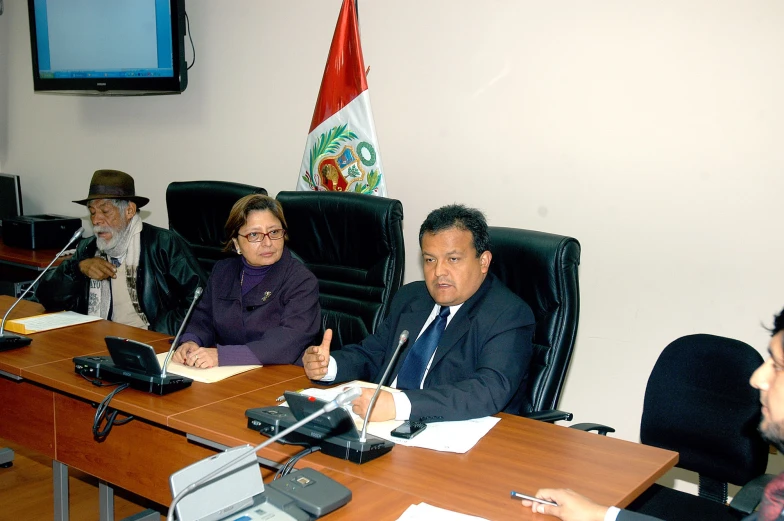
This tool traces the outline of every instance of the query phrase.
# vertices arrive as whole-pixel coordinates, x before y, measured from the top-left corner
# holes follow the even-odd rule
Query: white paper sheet
[[[468,451],[499,422],[501,418],[491,417],[485,417],[472,420],[428,423],[426,429],[412,439],[404,439],[391,436],[390,432],[404,422],[392,420],[383,422],[370,422],[367,433],[401,445],[424,448],[443,452],[464,453]],[[311,388],[300,391],[304,394],[328,401],[333,399],[346,388],[355,387],[375,388],[375,384],[359,381],[353,381],[330,388]],[[363,419],[352,412],[350,407],[346,407],[354,419],[357,429],[361,431],[363,424]],[[402,392],[398,390],[384,387],[383,389],[392,392]]]
[[[456,512],[433,506],[423,502],[423,503],[412,505],[398,518],[398,521],[487,521],[487,519]]]

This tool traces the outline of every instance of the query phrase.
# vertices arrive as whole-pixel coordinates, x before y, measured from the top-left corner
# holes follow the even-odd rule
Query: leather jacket
[[[149,329],[171,335],[175,334],[186,314],[198,286],[205,287],[207,278],[187,243],[182,238],[167,230],[143,223],[140,239],[140,256],[137,277],[137,289],[140,306],[150,324]],[[79,241],[74,255],[60,264],[57,269],[48,273],[42,278],[36,291],[37,300],[49,311],[68,310],[86,314],[89,295],[89,279],[79,270],[79,263],[83,260],[94,257],[97,249],[95,236]]]

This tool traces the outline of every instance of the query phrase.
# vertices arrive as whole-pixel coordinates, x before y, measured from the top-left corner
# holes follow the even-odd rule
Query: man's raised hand
[[[303,356],[303,366],[308,377],[313,380],[321,380],[327,374],[330,357],[330,347],[332,336],[332,329],[327,329],[324,334],[321,345],[316,346],[311,346],[307,348]]]

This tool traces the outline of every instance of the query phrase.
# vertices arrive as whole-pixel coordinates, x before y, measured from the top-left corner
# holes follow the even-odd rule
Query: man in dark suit
[[[425,280],[408,284],[400,289],[392,302],[389,314],[377,331],[358,344],[345,346],[340,350],[330,354],[331,330],[326,331],[321,345],[308,347],[303,357],[303,365],[309,378],[325,383],[339,383],[357,379],[378,382],[398,345],[402,331],[410,331],[410,339],[403,347],[386,383],[404,392],[381,392],[371,416],[372,421],[390,420],[443,421],[462,420],[487,416],[503,410],[518,410],[525,385],[531,356],[534,319],[531,308],[488,271],[492,257],[487,223],[482,212],[460,205],[449,205],[431,212],[421,227],[419,237],[423,258]],[[353,410],[364,418],[373,389],[365,389],[362,396],[353,403]]]
[[[775,317],[769,348],[770,357],[752,374],[750,385],[759,390],[762,407],[762,419],[758,428],[765,439],[776,446],[780,451],[784,451],[784,310]],[[557,489],[542,489],[537,492],[536,496],[557,503],[557,507],[523,500],[523,506],[531,507],[534,512],[552,515],[566,521],[659,521],[655,518],[613,507],[601,506],[571,490]],[[784,521],[784,472],[775,478],[767,485],[758,511],[745,518],[744,521]]]

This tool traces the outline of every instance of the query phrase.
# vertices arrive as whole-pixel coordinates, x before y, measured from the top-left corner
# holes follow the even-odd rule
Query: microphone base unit
[[[152,375],[120,368],[115,365],[110,356],[82,356],[73,358],[76,373],[86,377],[99,379],[114,383],[118,382],[129,383],[131,388],[158,395],[165,395],[189,387],[193,383],[192,379],[173,374],[169,374],[164,377],[160,375]]]
[[[286,443],[303,443],[313,446],[318,445],[322,449],[319,451],[330,456],[350,461],[359,464],[371,461],[391,451],[395,444],[391,442],[372,435],[367,435],[367,441],[361,442],[358,437],[347,435],[332,435],[328,432],[322,432],[311,427],[309,423],[287,435],[281,442]],[[295,424],[298,420],[287,407],[272,406],[260,408],[248,409],[245,414],[248,418],[248,428],[255,430],[266,436],[271,437]]]
[[[0,352],[28,346],[32,342],[31,338],[5,331],[0,336]]]

